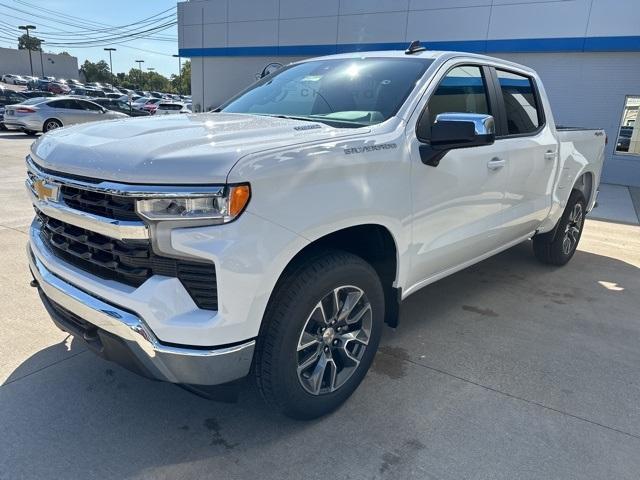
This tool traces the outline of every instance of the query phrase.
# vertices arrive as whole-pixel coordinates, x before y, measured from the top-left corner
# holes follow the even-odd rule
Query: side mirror
[[[494,144],[495,138],[495,121],[491,115],[468,113],[444,113],[437,116],[434,124],[428,128],[424,123],[422,117],[417,129],[418,139],[423,143],[419,147],[422,163],[436,167],[449,150],[482,146]],[[423,118],[428,116],[423,114]]]

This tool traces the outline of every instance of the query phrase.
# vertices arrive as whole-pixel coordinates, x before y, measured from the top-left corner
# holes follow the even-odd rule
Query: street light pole
[[[144,63],[144,60],[135,60],[136,64],[137,62],[139,66],[140,78],[140,89],[142,89],[142,82],[143,78],[142,71],[142,63]]]
[[[42,79],[45,77],[43,63],[43,58],[42,43],[44,43],[44,40],[41,40],[40,50],[40,54]]]
[[[179,70],[179,76],[178,74],[179,79],[178,90],[178,94],[181,95],[182,72],[181,67],[181,58],[179,54],[174,54],[171,56],[178,58]]]
[[[35,30],[37,26],[31,25],[24,25],[22,26],[18,26],[18,29],[27,31],[26,32],[27,38],[27,46],[29,51],[29,55],[30,65],[31,76],[33,76],[33,66],[32,61],[31,46],[30,41],[29,30]]]
[[[104,50],[109,52],[109,58],[110,72],[113,78],[113,75],[114,77],[112,66],[112,52],[117,50],[115,49],[117,48],[108,47],[110,48],[104,48]],[[114,82],[115,84],[115,79]]]

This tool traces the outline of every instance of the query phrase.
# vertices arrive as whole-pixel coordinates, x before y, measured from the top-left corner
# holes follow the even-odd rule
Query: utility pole
[[[144,63],[144,60],[135,60],[136,64],[137,62],[139,66],[140,78],[140,83],[139,88],[141,89],[143,88],[142,84],[143,76],[142,67],[142,63]]]
[[[18,26],[18,29],[27,31],[26,32],[27,38],[27,45],[29,52],[30,68],[32,78],[33,76],[33,66],[32,61],[31,46],[30,41],[29,30],[35,30],[37,26],[31,25],[24,25],[22,26]]]
[[[178,78],[179,76],[178,93],[180,95],[182,94],[181,90],[182,78],[181,59],[180,55],[178,54],[174,54],[171,56],[178,58],[178,63],[179,67],[178,74],[179,72]]]
[[[108,51],[109,53],[109,58],[110,72],[113,78],[114,76],[112,66],[112,52],[118,50],[115,48],[110,47],[108,48],[104,48],[104,51]],[[115,77],[113,80],[115,84]]]
[[[43,64],[43,58],[42,43],[44,43],[44,40],[41,40],[40,51],[41,68],[42,74],[42,79],[46,78],[45,77],[44,69]]]

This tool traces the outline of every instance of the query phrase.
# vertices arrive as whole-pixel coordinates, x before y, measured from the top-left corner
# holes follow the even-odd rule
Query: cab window
[[[508,135],[519,135],[533,133],[541,126],[543,122],[534,87],[533,82],[529,77],[501,70],[496,70],[496,72],[502,94],[506,117]]]
[[[481,67],[468,65],[470,66],[460,66],[452,68],[441,81],[437,89],[428,102],[428,111],[430,123],[434,123],[438,114],[444,113],[465,113],[490,114],[489,104],[485,79]]]

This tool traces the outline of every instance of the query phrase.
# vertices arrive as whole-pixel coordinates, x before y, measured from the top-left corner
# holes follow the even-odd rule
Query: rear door
[[[505,238],[515,239],[526,235],[536,230],[548,214],[551,204],[553,181],[558,163],[558,144],[553,128],[546,119],[540,93],[535,79],[525,73],[496,66],[492,73],[498,96],[499,111],[496,117],[498,134],[496,141],[508,153],[506,173],[507,174],[505,204]]]
[[[408,123],[407,133],[412,159],[412,185],[413,207],[412,264],[409,290],[420,287],[477,258],[500,247],[502,241],[499,235],[504,223],[503,211],[506,181],[506,144],[497,144],[449,151],[436,167],[423,164],[419,150],[421,143],[416,136],[415,126],[420,115],[428,115],[432,124],[439,113],[465,113],[494,114],[497,106],[489,68],[479,64],[452,64],[434,80],[438,86],[424,101],[421,114],[419,109]]]

